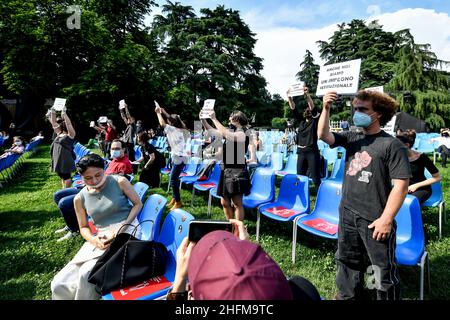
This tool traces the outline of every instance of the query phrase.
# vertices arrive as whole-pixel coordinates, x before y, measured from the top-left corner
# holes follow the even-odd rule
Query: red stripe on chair
[[[293,210],[292,210],[282,206],[276,206],[278,207],[274,207],[264,210],[275,215],[286,218],[290,217],[299,213],[301,212]]]
[[[216,185],[216,183],[205,183],[203,184],[199,184],[199,186],[206,188],[215,187]]]
[[[325,220],[320,218],[316,218],[316,219],[309,220],[301,223],[315,229],[331,235],[332,235],[336,234],[338,230],[338,226]]]
[[[163,276],[158,276],[160,277],[155,277],[136,285],[114,291],[111,293],[112,297],[116,300],[136,300],[169,287],[173,284]]]

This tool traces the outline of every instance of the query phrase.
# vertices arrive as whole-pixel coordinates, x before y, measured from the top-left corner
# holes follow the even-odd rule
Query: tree
[[[311,93],[316,92],[319,74],[320,66],[315,63],[312,53],[308,50],[306,50],[306,53],[300,65],[301,70],[296,74],[297,79],[304,82],[309,88]]]

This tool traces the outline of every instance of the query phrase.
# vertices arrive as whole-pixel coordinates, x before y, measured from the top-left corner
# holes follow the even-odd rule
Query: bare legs
[[[225,215],[228,220],[233,218],[242,221],[244,220],[244,216],[245,214],[243,205],[242,201],[243,195],[234,195],[231,200],[229,198],[223,197],[221,199],[221,204],[222,204]]]

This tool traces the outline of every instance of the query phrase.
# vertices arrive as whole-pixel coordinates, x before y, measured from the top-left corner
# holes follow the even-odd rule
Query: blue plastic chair
[[[286,164],[285,168],[280,171],[277,171],[275,174],[278,176],[284,177],[285,175],[290,174],[297,174],[297,163],[298,155],[296,154],[290,154],[286,163]]]
[[[142,233],[141,240],[152,240],[156,238],[159,234],[161,221],[164,208],[167,202],[166,198],[158,194],[154,194],[149,196],[145,203],[143,208],[137,217],[139,222],[142,223],[141,228]],[[142,222],[149,220],[153,221],[153,224],[148,222]]]
[[[309,178],[307,177],[294,174],[288,174],[282,179],[277,200],[273,202],[265,204],[259,207],[257,216],[256,231],[256,240],[259,241],[260,222],[261,214],[271,219],[283,222],[294,221],[299,216],[309,213],[310,209]],[[278,215],[273,212],[268,212],[272,208],[276,208],[280,210],[286,209],[290,211],[286,216]],[[293,227],[296,228],[295,222]]]
[[[445,202],[443,196],[442,190],[442,186],[441,182],[439,182],[431,185],[432,191],[430,198],[425,201],[422,205],[424,207],[438,207],[439,209],[439,238],[443,237],[442,236],[442,217],[444,214],[444,219],[446,223],[445,204]],[[432,176],[426,168],[425,170],[425,176],[427,179],[432,177]]]
[[[141,146],[137,146],[139,145],[135,146],[134,145],[135,155],[135,159],[137,160],[141,158],[142,154],[141,150]]]
[[[195,195],[195,190],[202,191],[208,191],[213,188],[217,187],[220,177],[221,171],[220,164],[216,163],[213,168],[208,179],[202,181],[198,181],[193,184],[191,206],[193,206],[194,199]],[[208,217],[209,215],[209,210],[208,212]]]
[[[249,196],[243,196],[243,204],[244,208],[250,209],[254,209],[259,206],[265,203],[273,201],[275,197],[275,175],[273,170],[268,168],[258,168],[253,175],[251,183],[252,184]]]
[[[209,192],[208,203],[208,213],[207,211],[208,216],[211,216],[211,212],[212,198],[221,199],[221,197],[217,195],[217,187],[212,187]]]
[[[283,167],[283,154],[279,152],[273,152],[271,155],[271,160],[269,168],[275,172],[280,171]]]
[[[305,222],[317,219],[321,219],[333,225],[338,225],[339,217],[339,206],[342,195],[342,182],[331,180],[324,180],[321,184],[318,191],[315,207],[311,214],[304,216],[299,216],[294,222],[295,225],[312,234],[329,239],[338,239],[338,233],[330,234],[316,229],[304,224]],[[295,263],[295,251],[297,239],[297,233],[298,227],[293,227],[292,258],[292,262]]]
[[[162,226],[161,231],[156,240],[161,243],[167,248],[169,255],[166,266],[166,270],[163,276],[157,278],[158,282],[167,281],[167,284],[161,289],[149,294],[137,295],[136,300],[158,300],[163,299],[173,284],[176,268],[176,252],[179,246],[188,233],[189,222],[195,218],[192,215],[181,209],[175,209],[170,212],[165,219]],[[130,288],[123,290],[118,290],[113,293],[108,294],[102,297],[105,300],[125,300]],[[133,287],[134,291],[146,289],[152,286],[158,285],[158,283],[147,281]]]
[[[139,197],[142,203],[144,200],[146,193],[149,188],[150,187],[146,184],[142,182],[137,182],[137,183],[133,185],[134,190],[135,190]],[[130,202],[131,204],[131,201]]]
[[[418,199],[411,195],[407,195],[403,204],[395,218],[397,223],[396,240],[396,257],[397,263],[401,265],[412,266],[418,265],[421,269],[420,280],[420,300],[423,300],[425,263],[427,264],[428,274],[428,285],[430,289],[430,275],[429,260],[425,245],[425,238],[422,221],[422,217],[420,205]]]

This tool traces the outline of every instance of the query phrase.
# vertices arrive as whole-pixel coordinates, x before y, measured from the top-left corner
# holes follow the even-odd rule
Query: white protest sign
[[[125,109],[125,100],[120,100],[119,103],[119,108],[121,109]]]
[[[53,109],[57,111],[62,111],[64,108],[66,103],[66,99],[58,98],[56,98],[53,105]]]
[[[301,82],[294,84],[290,86],[289,93],[289,97],[301,96],[304,95],[304,88],[305,84],[304,82]]]
[[[361,59],[358,59],[349,61],[320,67],[319,80],[316,95],[319,96],[324,96],[329,91],[334,91],[341,95],[350,95],[354,94],[358,91],[360,70],[361,64]]]
[[[204,101],[204,104],[202,109],[200,113],[200,119],[209,119],[210,117],[211,112],[215,111],[214,110],[215,100],[213,99],[208,99]]]
[[[378,86],[376,87],[372,87],[364,89],[364,90],[368,91],[372,91],[377,92],[384,93],[384,87],[382,86]]]

